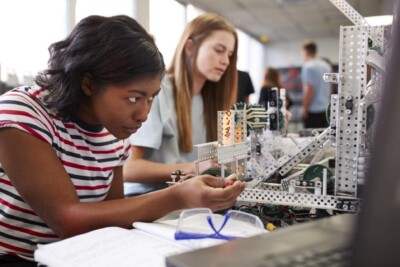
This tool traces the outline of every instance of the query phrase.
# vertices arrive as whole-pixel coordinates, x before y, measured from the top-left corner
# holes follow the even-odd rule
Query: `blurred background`
[[[334,71],[338,68],[339,32],[340,26],[353,25],[329,0],[160,0],[0,0],[0,94],[19,85],[31,85],[35,74],[46,67],[48,58],[48,47],[51,43],[63,39],[82,18],[92,14],[107,15],[126,14],[138,20],[154,36],[167,64],[169,64],[179,37],[186,23],[203,12],[216,12],[227,18],[236,26],[239,36],[239,46],[238,69],[249,72],[255,91],[250,97],[250,103],[257,103],[265,69],[269,67],[278,68],[282,75],[283,85],[287,90],[287,94],[293,102],[290,108],[293,115],[291,125],[300,124],[301,111],[302,89],[300,74],[303,61],[301,54],[301,46],[305,39],[314,39],[318,45],[318,55],[331,63]],[[348,0],[351,5],[372,24],[392,23],[392,1],[371,0]]]

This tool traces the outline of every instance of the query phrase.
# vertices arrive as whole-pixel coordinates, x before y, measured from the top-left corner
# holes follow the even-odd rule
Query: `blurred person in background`
[[[331,85],[323,80],[324,73],[331,73],[331,66],[325,61],[317,57],[317,46],[315,42],[311,40],[304,42],[302,49],[302,54],[305,61],[302,68],[303,100],[303,104],[302,115],[304,128],[323,128],[328,127],[328,123],[326,119],[326,109],[330,103]]]
[[[244,71],[238,70],[238,84],[237,101],[235,102],[242,102],[248,104],[249,104],[249,96],[255,92],[253,84],[250,76],[248,72]]]

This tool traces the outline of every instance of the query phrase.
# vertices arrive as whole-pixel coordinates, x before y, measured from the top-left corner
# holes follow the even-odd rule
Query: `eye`
[[[150,96],[148,100],[151,102],[159,95],[160,91],[158,91],[158,92],[151,96]]]
[[[128,98],[130,102],[135,103],[139,102],[142,98],[143,97],[131,97],[129,98]],[[156,95],[152,96],[151,96],[147,98],[147,101],[152,102],[153,102],[154,99]]]
[[[140,99],[140,97],[131,97],[129,98],[128,98],[130,102],[135,103],[139,101]]]

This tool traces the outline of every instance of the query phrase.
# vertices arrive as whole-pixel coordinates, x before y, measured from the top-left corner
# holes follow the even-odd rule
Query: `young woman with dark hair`
[[[103,227],[114,226],[130,228],[134,221],[153,221],[172,211],[192,207],[209,207],[215,211],[230,207],[244,188],[244,183],[237,182],[231,186],[223,188],[224,180],[206,175],[196,177],[173,187],[150,194],[128,199],[123,196],[122,164],[130,157],[130,145],[127,138],[138,130],[147,117],[154,99],[160,92],[160,85],[165,69],[163,59],[152,37],[133,19],[126,16],[103,17],[99,16],[89,16],[78,23],[70,35],[64,40],[51,45],[48,68],[35,79],[38,86],[16,88],[0,97],[0,264],[11,266],[37,266],[32,262],[33,251],[38,243],[48,243]]]

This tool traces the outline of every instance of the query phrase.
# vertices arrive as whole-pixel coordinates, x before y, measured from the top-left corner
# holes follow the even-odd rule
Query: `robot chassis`
[[[240,180],[251,178],[248,185],[238,198],[238,202],[284,205],[350,212],[358,212],[361,207],[360,190],[365,180],[372,142],[376,118],[378,114],[380,95],[383,84],[383,76],[385,69],[385,55],[389,30],[383,26],[370,26],[365,19],[344,0],[330,0],[334,5],[356,25],[354,26],[341,26],[339,46],[339,73],[326,73],[323,80],[338,84],[338,93],[331,96],[330,107],[327,112],[331,124],[319,134],[316,130],[313,135],[300,143],[292,138],[292,149],[285,149],[282,139],[285,129],[284,124],[285,104],[285,90],[281,89],[279,98],[277,88],[273,88],[269,96],[268,109],[257,105],[236,104],[231,110],[218,112],[218,141],[197,145],[198,158],[196,162],[197,174],[199,174],[199,162],[217,158],[220,167],[221,177],[225,177],[225,169],[237,173]],[[306,157],[329,146],[335,147],[335,173],[322,164],[310,164],[307,169],[302,169],[292,174],[287,174],[300,166]],[[278,184],[269,182],[272,176],[279,174],[282,178]],[[329,183],[334,183],[334,190],[328,190]]]

